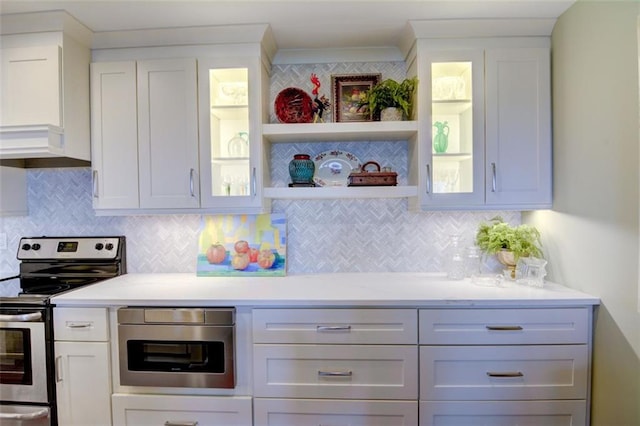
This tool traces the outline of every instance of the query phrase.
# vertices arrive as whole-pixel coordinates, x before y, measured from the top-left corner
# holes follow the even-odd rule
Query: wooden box
[[[348,180],[348,186],[397,186],[397,173],[389,171],[380,171],[380,167],[378,163],[371,161],[363,165],[360,171],[350,173]],[[376,170],[372,171],[368,170],[367,166],[375,166]]]

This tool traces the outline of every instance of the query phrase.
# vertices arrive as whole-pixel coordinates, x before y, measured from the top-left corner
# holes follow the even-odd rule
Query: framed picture
[[[332,88],[333,122],[355,122],[372,121],[372,117],[367,104],[363,105],[360,103],[364,98],[365,93],[375,85],[379,83],[381,78],[381,74],[354,74],[350,75],[332,75]]]

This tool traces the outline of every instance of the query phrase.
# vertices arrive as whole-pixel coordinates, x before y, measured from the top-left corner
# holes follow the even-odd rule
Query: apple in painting
[[[226,250],[224,246],[218,243],[217,244],[213,244],[207,249],[206,256],[207,259],[210,264],[220,264],[225,261],[226,255]]]
[[[234,248],[236,252],[241,254],[244,253],[248,253],[250,249],[249,244],[247,241],[243,240],[239,240],[234,244]]]
[[[242,270],[246,269],[249,265],[250,261],[249,255],[246,253],[238,253],[232,256],[231,265],[233,269],[238,270]]]
[[[275,255],[272,250],[268,249],[263,249],[259,252],[257,261],[259,266],[264,269],[267,269],[272,267],[275,261]]]
[[[255,248],[250,248],[249,252],[250,260],[251,263],[256,263],[258,260],[259,250]]]

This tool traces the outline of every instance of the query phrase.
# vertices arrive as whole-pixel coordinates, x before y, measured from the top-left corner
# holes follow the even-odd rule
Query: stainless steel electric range
[[[0,298],[0,423],[4,426],[16,425],[27,426],[57,425],[56,413],[53,311],[52,296],[126,273],[126,242],[123,236],[81,237],[44,237],[22,238],[19,245],[17,257],[21,262],[19,275],[10,278],[19,279],[20,289],[18,294]]]

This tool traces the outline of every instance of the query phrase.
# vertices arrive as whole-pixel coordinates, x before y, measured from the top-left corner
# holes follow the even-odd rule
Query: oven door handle
[[[31,313],[15,315],[0,315],[0,322],[29,322],[40,321],[42,318],[42,312],[34,312],[36,313]]]
[[[26,413],[4,413],[0,412],[0,419],[21,420],[31,420],[45,418],[49,416],[49,408],[45,407],[46,408],[41,408],[32,412]]]

